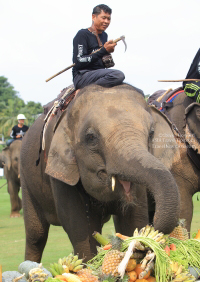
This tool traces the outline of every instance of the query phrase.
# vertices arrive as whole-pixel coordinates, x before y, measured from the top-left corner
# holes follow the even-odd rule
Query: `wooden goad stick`
[[[180,82],[193,81],[200,81],[200,79],[180,79],[178,80],[158,80],[158,82]]]
[[[57,73],[46,80],[46,82],[50,81],[50,80],[64,72],[75,66],[75,63],[71,65]],[[125,45],[125,52],[127,47],[125,40],[125,36],[122,36],[112,41],[115,43],[119,42],[118,41],[122,40]],[[92,54],[100,50],[102,47],[101,48],[93,52],[92,53]]]

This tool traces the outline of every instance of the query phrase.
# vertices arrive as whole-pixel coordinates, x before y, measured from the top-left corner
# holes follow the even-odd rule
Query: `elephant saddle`
[[[148,102],[148,104],[156,106],[158,109],[166,114],[166,109],[173,106],[173,101],[179,94],[184,92],[183,88],[181,87],[175,89],[174,90],[168,91],[163,90],[159,90],[153,93],[149,98],[147,102]]]

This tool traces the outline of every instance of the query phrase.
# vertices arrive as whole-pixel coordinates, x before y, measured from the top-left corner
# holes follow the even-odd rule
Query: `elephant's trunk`
[[[155,206],[154,225],[155,229],[157,229],[167,234],[171,232],[177,224],[179,215],[180,203],[178,188],[174,179],[172,175],[168,169],[157,159],[153,156],[148,153],[148,166],[145,172],[144,178],[147,189],[152,193],[155,200],[156,208]],[[138,173],[138,176],[142,178],[144,173]]]
[[[173,230],[177,223],[179,215],[180,201],[179,195],[178,188],[174,179],[172,175],[168,169],[163,165],[160,160],[156,158],[145,149],[138,148],[135,150],[130,148],[134,145],[130,145],[128,150],[129,154],[123,147],[123,152],[121,151],[119,161],[119,156],[114,158],[115,159],[115,163],[110,170],[116,177],[125,190],[125,194],[129,193],[130,189],[134,189],[135,184],[139,184],[146,187],[150,192],[153,196],[155,200],[155,204],[154,227],[160,231],[164,232],[166,234],[170,233]]]

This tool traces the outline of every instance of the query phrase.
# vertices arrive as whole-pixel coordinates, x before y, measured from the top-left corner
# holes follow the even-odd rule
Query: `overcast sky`
[[[45,80],[68,66],[72,64],[72,40],[79,29],[90,27],[93,7],[103,3],[95,0],[77,0],[73,1],[61,0],[0,0],[0,76],[5,76],[18,92],[20,97],[26,101],[34,101],[44,104],[55,98],[61,90],[72,83],[71,69],[46,83]],[[122,0],[108,0],[104,2],[113,10],[110,27],[106,30],[109,39],[115,39],[122,35],[125,35],[128,48],[124,54],[124,44],[120,41],[116,47],[113,56],[115,63],[115,68],[122,70],[126,77],[125,81],[143,90],[145,94],[150,94],[159,89],[177,88],[182,83],[166,83],[156,82],[160,79],[180,79],[184,78],[197,51],[200,47],[200,18],[199,14],[200,8],[200,0]]]

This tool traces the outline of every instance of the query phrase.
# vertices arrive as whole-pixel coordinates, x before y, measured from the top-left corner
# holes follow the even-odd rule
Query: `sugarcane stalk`
[[[153,260],[155,256],[155,253],[154,253],[150,251],[148,251],[144,259],[142,260],[141,267],[142,271],[143,269],[144,271],[147,266],[147,264],[149,260]]]
[[[152,269],[154,268],[154,261],[150,261],[152,262],[148,263],[144,271],[139,274],[139,279],[143,279],[146,274]]]
[[[94,233],[92,235],[94,239],[96,239],[97,242],[103,246],[104,246],[110,243],[108,239],[103,236],[98,232],[94,231]]]

